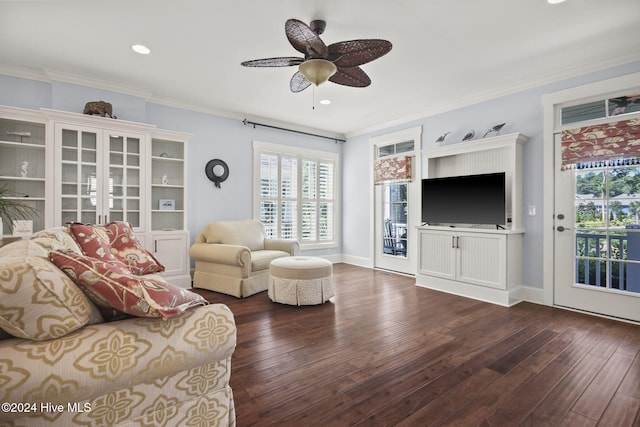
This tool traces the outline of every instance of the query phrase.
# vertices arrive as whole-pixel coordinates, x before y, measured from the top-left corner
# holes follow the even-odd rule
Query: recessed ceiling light
[[[327,99],[325,99],[318,101],[323,105],[327,105],[331,104],[331,101]]]
[[[548,0],[546,1],[550,4],[559,4],[564,2],[566,0]]]
[[[150,49],[146,46],[139,44],[135,44],[131,46],[131,47],[134,52],[145,55],[150,54]]]

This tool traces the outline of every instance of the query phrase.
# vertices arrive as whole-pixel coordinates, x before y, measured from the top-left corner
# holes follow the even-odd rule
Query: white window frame
[[[253,141],[253,163],[254,167],[253,180],[253,215],[255,219],[260,219],[260,159],[262,154],[291,157],[296,157],[298,166],[297,171],[298,175],[297,184],[297,235],[301,250],[332,248],[339,247],[340,218],[339,213],[339,190],[341,185],[340,170],[340,157],[338,153],[309,149],[286,145],[257,141]],[[332,162],[334,166],[333,175],[333,220],[332,241],[305,242],[301,240],[302,205],[305,200],[302,196],[302,160]],[[278,238],[280,238],[280,218],[277,218]],[[281,194],[278,194],[278,205],[281,199]],[[320,221],[316,221],[317,228]]]

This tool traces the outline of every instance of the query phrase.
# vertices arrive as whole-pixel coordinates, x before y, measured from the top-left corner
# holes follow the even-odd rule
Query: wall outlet
[[[536,214],[536,206],[535,206],[531,205],[533,206],[528,206],[528,215],[531,216],[535,216]]]

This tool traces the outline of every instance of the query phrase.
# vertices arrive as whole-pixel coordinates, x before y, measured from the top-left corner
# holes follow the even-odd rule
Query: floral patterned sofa
[[[136,309],[147,309],[133,318],[107,308],[104,300],[98,299],[71,273],[66,274],[51,261],[54,253],[65,255],[66,262],[73,257],[82,258],[84,252],[65,227],[38,232],[32,239],[15,242],[0,248],[0,417],[0,426],[48,426],[52,425],[111,426],[179,426],[188,425],[235,426],[235,414],[232,390],[229,385],[231,357],[236,345],[236,329],[233,316],[228,307],[222,304],[208,304],[194,292],[161,287],[162,278],[152,274],[145,276],[141,295],[120,295],[121,302],[136,300]],[[181,297],[191,298],[190,302],[164,311],[153,301],[145,306],[138,301],[153,295],[144,290],[145,286],[159,290],[178,292]],[[99,283],[90,277],[98,271],[98,264],[90,264],[81,272],[89,287]],[[112,283],[125,274],[104,273],[103,282]]]

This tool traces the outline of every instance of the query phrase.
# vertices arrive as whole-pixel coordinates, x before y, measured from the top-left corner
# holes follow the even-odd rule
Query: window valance
[[[377,159],[374,164],[374,184],[380,184],[392,182],[404,182],[412,180],[412,156],[401,156],[399,157],[393,157]]]
[[[640,153],[640,119],[626,120],[565,130],[561,135],[562,165],[561,170],[580,168],[599,167],[609,165],[637,164]]]

